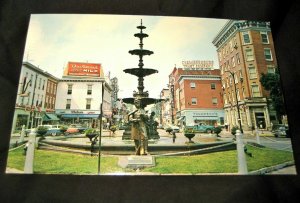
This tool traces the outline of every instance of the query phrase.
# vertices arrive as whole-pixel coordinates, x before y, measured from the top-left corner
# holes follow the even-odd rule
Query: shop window
[[[192,105],[197,105],[197,98],[192,98],[191,103],[192,101]]]
[[[66,109],[70,109],[71,105],[71,99],[67,99],[66,104]]]

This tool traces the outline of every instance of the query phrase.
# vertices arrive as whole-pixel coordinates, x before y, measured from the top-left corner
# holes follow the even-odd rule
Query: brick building
[[[222,79],[222,85],[224,102],[225,118],[230,126],[238,126],[238,117],[236,96],[237,97],[242,126],[244,130],[249,130],[253,127],[261,127],[267,130],[271,125],[271,121],[276,123],[277,121],[276,114],[272,107],[270,100],[268,99],[269,95],[264,89],[259,81],[262,73],[266,73],[269,72],[274,73],[277,66],[272,36],[271,33],[270,24],[266,22],[247,21],[241,20],[229,20],[214,39],[213,42],[217,49]],[[237,87],[235,92],[233,84]]]
[[[170,88],[170,92],[171,104],[173,101],[173,113],[175,121],[175,124],[182,126],[183,125],[193,125],[200,122],[212,125],[216,124],[224,124],[224,115],[223,106],[222,89],[220,73],[220,69],[204,68],[190,68],[174,68],[172,72],[169,77]]]

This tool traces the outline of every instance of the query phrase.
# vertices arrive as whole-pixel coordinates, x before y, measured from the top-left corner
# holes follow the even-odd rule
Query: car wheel
[[[211,133],[213,131],[211,129],[207,129],[206,132],[207,133]]]

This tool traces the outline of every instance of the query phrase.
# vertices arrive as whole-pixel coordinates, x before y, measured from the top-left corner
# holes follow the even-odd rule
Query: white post
[[[25,125],[23,125],[22,128],[19,141],[20,143],[24,141],[25,131]]]
[[[238,164],[238,173],[241,174],[248,174],[247,164],[244,149],[244,144],[242,138],[242,134],[240,130],[236,130],[236,138],[237,148]]]
[[[29,135],[29,139],[27,145],[26,155],[24,169],[24,173],[31,174],[33,173],[34,154],[35,146],[36,131],[32,129]]]
[[[256,134],[256,138],[257,144],[260,144],[260,138],[258,128],[256,126],[255,130]]]

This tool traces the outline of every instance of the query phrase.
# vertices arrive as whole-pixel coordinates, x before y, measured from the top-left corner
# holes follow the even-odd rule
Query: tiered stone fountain
[[[158,72],[157,70],[149,68],[144,68],[143,57],[146,55],[152,55],[154,52],[143,48],[143,39],[149,36],[147,35],[149,34],[143,33],[143,30],[147,28],[146,27],[142,25],[142,19],[141,21],[141,25],[136,27],[141,31],[138,33],[134,34],[134,36],[140,38],[139,49],[130,50],[129,52],[131,55],[135,55],[139,56],[139,59],[138,68],[133,68],[122,70],[126,73],[137,76],[138,78],[138,88],[137,86],[138,91],[133,91],[133,97],[131,98],[124,98],[122,99],[124,103],[130,104],[134,104],[136,100],[138,100],[140,105],[139,107],[135,106],[138,108],[144,109],[146,106],[152,104],[157,103],[162,101],[162,99],[150,98],[149,99],[149,95],[148,91],[144,91],[144,77],[145,77]],[[150,127],[148,127],[148,139],[160,139],[159,135],[155,126],[155,122],[151,119],[153,119],[152,117],[148,119],[148,123]],[[131,139],[131,125],[129,121],[126,128],[122,138],[124,140]]]

